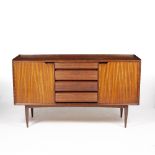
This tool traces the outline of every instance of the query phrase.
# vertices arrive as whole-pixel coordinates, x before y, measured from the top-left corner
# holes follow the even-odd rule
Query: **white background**
[[[154,69],[155,63],[154,55],[155,49],[155,0],[59,0],[0,0],[0,154],[44,154],[62,154],[71,155],[88,154],[92,155],[97,154],[139,154],[141,153],[150,155],[155,153],[155,73]],[[118,109],[91,108],[54,108],[48,109],[44,108],[35,110],[35,117],[30,122],[30,128],[25,128],[24,107],[13,105],[12,76],[12,58],[19,54],[49,54],[55,54],[61,53],[70,54],[101,54],[116,53],[135,54],[142,59],[141,88],[141,101],[140,106],[134,106],[129,108],[128,129],[123,129],[123,120],[120,119]]]

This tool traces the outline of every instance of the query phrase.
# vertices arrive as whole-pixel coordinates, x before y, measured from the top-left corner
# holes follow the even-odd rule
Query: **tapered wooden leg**
[[[122,119],[123,113],[123,107],[121,107],[120,110],[120,116]]]
[[[34,115],[34,111],[32,107],[31,109],[31,115],[32,119]]]
[[[125,129],[127,127],[127,123],[128,113],[128,106],[125,106],[124,109],[124,121]]]
[[[27,129],[29,125],[29,107],[27,106],[25,106],[25,113],[26,123]]]

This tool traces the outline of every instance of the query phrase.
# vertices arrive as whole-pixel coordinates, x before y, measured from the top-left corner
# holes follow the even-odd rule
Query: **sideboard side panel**
[[[115,105],[121,105],[134,104],[138,104],[139,102],[139,97],[140,77],[140,62],[138,61],[132,62],[129,61],[125,62],[109,62],[106,64],[99,64],[99,104],[103,104],[108,105],[108,104]]]
[[[15,104],[30,105],[48,105],[54,103],[54,65],[52,64],[46,64],[43,62],[23,62],[17,61],[19,62],[13,62],[13,67],[14,87],[14,96]]]

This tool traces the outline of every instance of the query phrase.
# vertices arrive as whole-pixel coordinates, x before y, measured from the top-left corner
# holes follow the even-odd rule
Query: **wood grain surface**
[[[56,81],[55,84],[55,90],[58,91],[98,91],[98,83],[95,81],[90,81],[92,82],[88,81]]]
[[[13,59],[13,72],[14,98],[15,104],[43,106],[49,105],[50,106],[55,106],[58,102],[71,104],[70,102],[84,103],[91,102],[96,102],[96,105],[101,106],[111,106],[137,104],[139,103],[140,85],[140,76],[141,64],[140,60],[137,56],[133,55],[59,55],[40,55],[36,56],[30,55],[19,56]],[[96,61],[92,63],[90,60]],[[70,61],[75,60],[75,63]],[[80,61],[82,62],[76,62],[76,60]],[[36,61],[30,61],[34,59]],[[53,59],[56,62],[52,62]]]
[[[97,69],[98,67],[98,63],[55,63],[55,69]]]
[[[98,78],[98,71],[96,70],[56,70],[55,73],[55,80],[97,80]]]
[[[97,93],[87,92],[82,92],[82,93],[80,92],[76,93],[78,92],[74,93],[70,92],[71,93],[66,92],[64,93],[56,93],[56,102],[83,102],[81,103],[88,102],[97,102]]]
[[[138,104],[139,102],[139,98],[140,78],[140,62],[110,62],[106,64],[100,64],[99,67],[99,104],[114,104],[112,105],[118,104],[122,104],[120,105],[127,104]]]
[[[31,105],[35,105],[35,104],[39,105],[42,104],[47,105],[45,104],[50,104],[54,103],[54,65],[52,64],[48,64],[36,62],[13,62],[13,67],[14,87],[14,94],[15,104]]]

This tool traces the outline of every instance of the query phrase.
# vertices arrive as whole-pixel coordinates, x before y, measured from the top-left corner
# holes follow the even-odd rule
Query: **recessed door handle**
[[[109,62],[100,62],[100,64],[107,64]]]
[[[45,62],[45,64],[53,64],[55,62],[47,62],[49,61]]]

